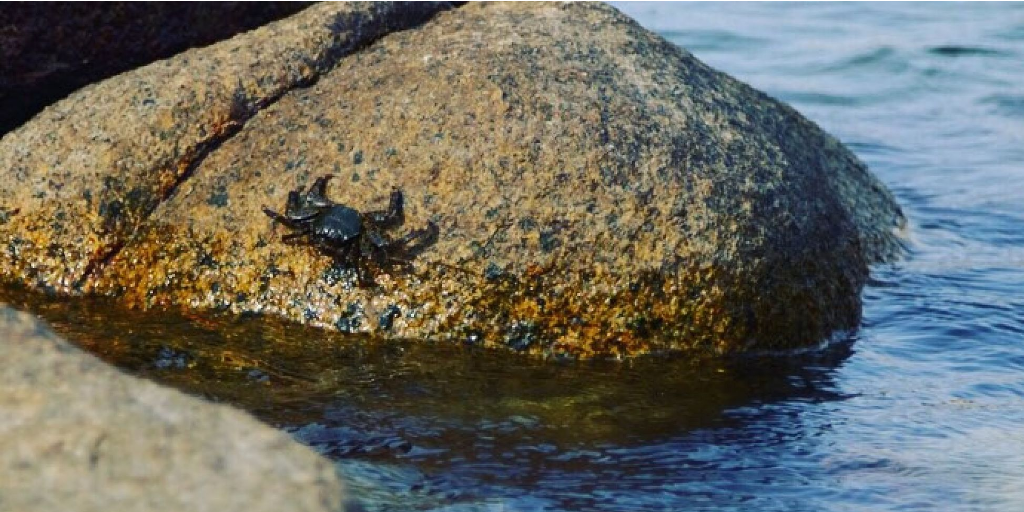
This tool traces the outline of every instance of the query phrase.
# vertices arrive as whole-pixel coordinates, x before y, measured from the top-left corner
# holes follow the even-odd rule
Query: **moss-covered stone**
[[[8,167],[33,186],[25,193],[0,192],[0,200],[19,210],[0,230],[26,240],[1,263],[4,274],[37,286],[116,295],[136,307],[175,306],[269,313],[328,328],[398,337],[451,339],[552,356],[622,356],[665,351],[729,352],[804,347],[858,324],[867,264],[897,255],[903,216],[889,193],[845,147],[789,107],[709,67],[609,7],[595,4],[471,4],[439,14],[420,27],[390,34],[337,62],[307,86],[282,90],[274,102],[241,101],[244,120],[226,116],[218,143],[178,171],[154,164],[148,149],[118,139],[88,143],[90,155],[125,147],[117,162],[142,169],[117,173],[120,190],[134,190],[142,176],[167,175],[174,185],[139,209],[123,199],[114,220],[73,215],[68,227],[46,227],[62,197],[102,183],[103,170],[119,168],[85,161],[76,171],[53,175],[58,163],[27,157]],[[288,192],[328,173],[347,177],[333,181],[328,195],[358,210],[379,207],[393,185],[405,191],[408,226],[438,223],[440,239],[407,268],[379,273],[374,287],[359,286],[354,273],[332,270],[332,261],[312,248],[284,244],[262,206],[282,209]],[[167,111],[206,119],[211,107],[191,97]],[[275,38],[284,46],[289,33],[227,41],[241,53]],[[172,124],[166,147],[179,147],[193,128]],[[91,108],[105,110],[118,86],[104,83]],[[129,85],[159,71],[146,68],[110,81]],[[288,54],[278,54],[279,69],[297,65]],[[203,51],[177,65],[195,70]],[[301,14],[306,25],[317,25],[315,8]],[[144,132],[154,125],[147,117],[133,130]],[[74,124],[73,117],[34,131]],[[1,141],[6,148],[28,136]]]

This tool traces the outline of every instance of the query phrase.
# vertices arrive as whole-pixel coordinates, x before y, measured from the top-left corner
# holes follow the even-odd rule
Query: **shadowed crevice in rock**
[[[341,44],[329,47],[320,61],[315,63],[316,73],[302,78],[290,86],[279,89],[274,94],[254,100],[246,97],[244,90],[240,90],[232,100],[229,120],[218,135],[197,145],[192,151],[192,158],[181,161],[177,166],[185,168],[170,186],[163,190],[159,198],[143,213],[141,222],[145,222],[158,207],[174,195],[180,186],[189,179],[206,158],[226,141],[243,129],[246,122],[290,92],[312,86],[342,58],[370,45],[379,38],[394,31],[412,28],[428,19],[433,13],[430,2],[424,7],[420,7],[407,14],[393,25],[386,23],[377,26],[373,25],[374,15],[358,11],[337,13],[327,27],[336,37],[348,31],[355,32],[350,39],[339,38]],[[77,291],[123,249],[128,240],[118,240],[91,258],[82,274],[73,286]]]
[[[239,102],[233,103],[231,121],[225,125],[223,132],[211,139],[200,143],[194,148],[192,157],[181,161],[178,166],[185,165],[184,171],[177,175],[175,181],[160,194],[158,198],[149,205],[141,216],[140,226],[147,221],[154,211],[174,194],[182,184],[192,176],[195,170],[206,158],[210,154],[243,128],[246,122],[254,116],[262,109],[278,100],[282,95],[295,88],[308,87],[309,84],[300,83],[291,88],[282,90],[278,94],[255,103],[251,109]],[[81,275],[72,287],[76,290],[80,290],[85,283],[89,280],[123,249],[135,232],[128,234],[128,239],[120,239],[101,249],[90,259]],[[311,82],[315,82],[315,77]]]

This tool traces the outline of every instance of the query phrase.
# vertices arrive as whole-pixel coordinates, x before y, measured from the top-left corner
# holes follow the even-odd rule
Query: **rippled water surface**
[[[62,305],[24,298],[68,337],[133,370],[193,392],[240,405],[336,459],[366,510],[523,511],[731,510],[754,511],[1024,510],[1024,133],[1024,4],[642,4],[617,6],[708,63],[790,103],[849,145],[895,193],[911,222],[911,255],[897,265],[875,268],[865,295],[864,323],[855,338],[828,351],[787,360],[716,362],[666,361],[623,364],[540,364],[505,354],[477,353],[454,347],[396,343],[383,346],[255,319],[163,317],[158,321],[101,304]]]

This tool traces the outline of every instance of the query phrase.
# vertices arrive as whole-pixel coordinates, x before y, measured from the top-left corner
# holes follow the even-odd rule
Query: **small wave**
[[[875,69],[897,74],[909,68],[910,64],[904,54],[889,46],[881,46],[853,55],[830,64],[819,71],[823,73],[838,73],[850,71],[863,71],[867,69]]]
[[[844,359],[849,356],[851,348],[856,339],[856,330],[841,329],[833,332],[817,343],[808,346],[788,349],[776,349],[750,350],[733,356],[736,361],[759,361],[769,358],[784,358],[831,357],[835,359]]]
[[[947,45],[933,46],[927,50],[928,54],[950,57],[975,56],[1010,56],[1011,54],[1005,51],[997,49],[975,46]]]
[[[689,30],[685,31],[673,30],[667,30],[659,32],[663,37],[684,47],[689,51],[731,51],[763,47],[771,41],[760,37],[746,35],[728,31],[710,29],[708,30]]]
[[[818,92],[802,92],[794,91],[792,92],[783,92],[779,94],[781,100],[797,105],[851,106],[858,105],[858,98],[853,96]]]
[[[904,153],[904,150],[896,146],[876,141],[867,141],[850,140],[843,141],[845,145],[854,151],[859,156],[863,157],[865,155],[873,156],[884,155],[900,155]]]
[[[995,113],[1009,117],[1024,117],[1024,95],[997,94],[985,97],[980,102],[995,107]]]

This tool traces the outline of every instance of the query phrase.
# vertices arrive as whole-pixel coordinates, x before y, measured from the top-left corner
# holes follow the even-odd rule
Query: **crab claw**
[[[306,194],[306,200],[315,206],[320,207],[330,206],[331,202],[326,198],[326,188],[328,181],[334,177],[334,175],[328,174],[316,179],[309,189]]]

